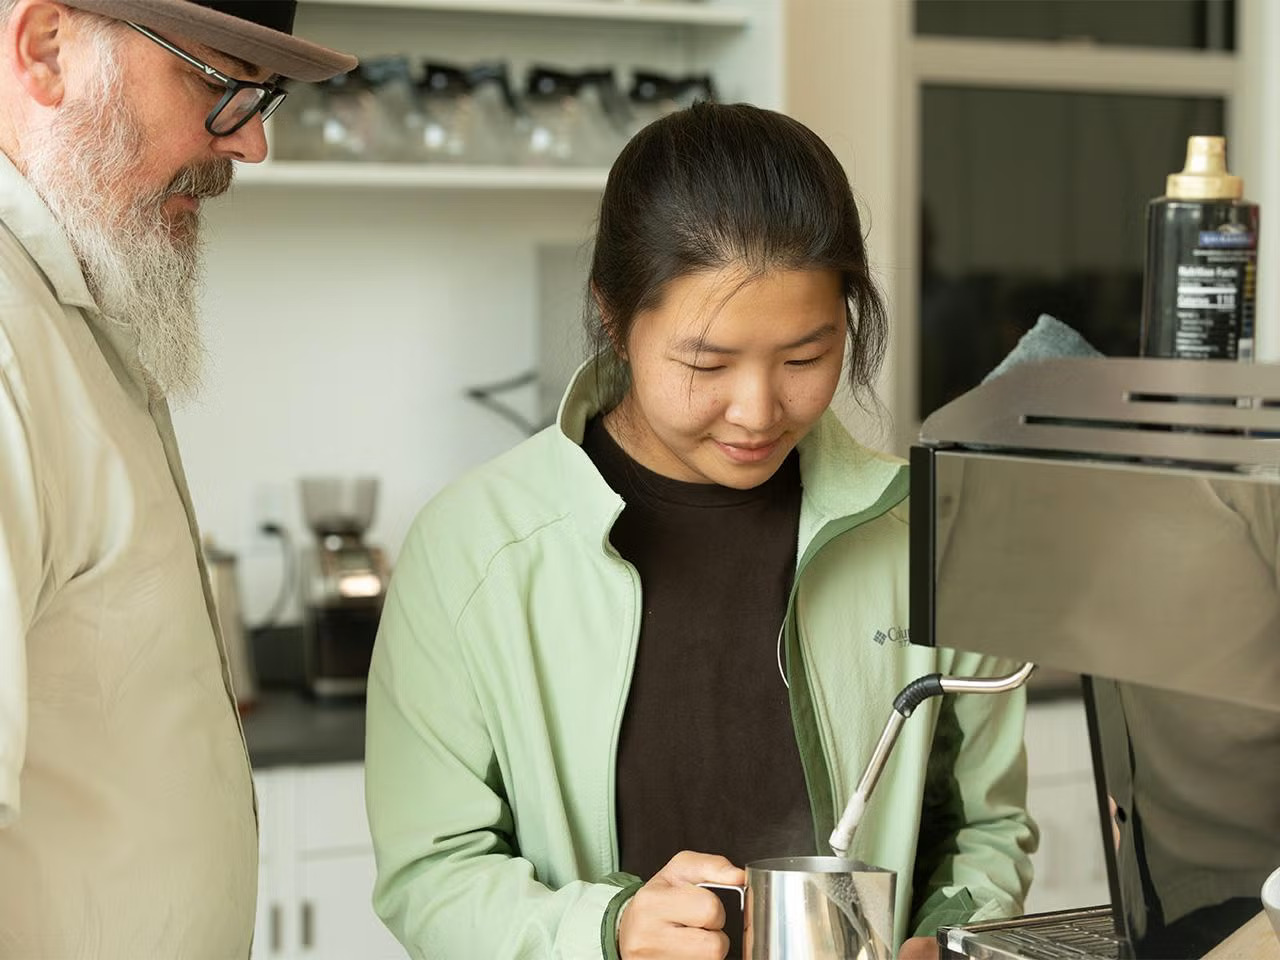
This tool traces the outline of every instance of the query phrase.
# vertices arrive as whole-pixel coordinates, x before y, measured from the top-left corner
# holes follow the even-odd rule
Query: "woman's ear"
[[[626,345],[624,339],[614,319],[614,315],[607,307],[594,282],[590,286],[590,293],[600,319],[611,346],[616,356],[621,360],[627,361]]]
[[[63,62],[69,14],[65,7],[52,2],[36,2],[16,7],[3,34],[5,53],[16,81],[32,100],[43,107],[56,107],[66,95]]]

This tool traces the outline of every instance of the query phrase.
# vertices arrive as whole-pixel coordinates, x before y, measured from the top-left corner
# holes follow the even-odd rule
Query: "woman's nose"
[[[734,392],[725,414],[726,421],[752,433],[767,433],[780,419],[782,408],[780,397],[770,377],[761,375],[744,378],[734,386]]]

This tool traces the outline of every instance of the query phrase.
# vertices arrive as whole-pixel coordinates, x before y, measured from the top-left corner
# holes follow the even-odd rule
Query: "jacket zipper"
[[[840,807],[840,798],[830,772],[830,760],[826,751],[815,703],[809,698],[810,719],[819,741],[818,756],[807,753],[800,739],[797,720],[802,708],[797,703],[797,686],[793,681],[790,644],[783,657],[784,679],[787,683],[793,726],[808,789],[811,815],[814,822],[816,849],[821,853],[827,835],[834,826],[834,811]],[[784,643],[788,626],[794,631],[796,652],[802,653],[802,641],[795,609],[798,588],[803,572],[819,553],[838,538],[867,523],[882,517],[906,499],[907,492],[889,502],[883,502],[897,483],[905,484],[906,472],[904,468],[886,487],[877,503],[868,510],[849,518],[828,523],[814,536],[798,564],[789,597],[783,624]],[[820,760],[822,764],[822,784],[829,798],[831,813],[818,810],[815,804],[818,773],[814,766]]]
[[[621,728],[634,670],[641,623],[642,588],[638,572],[632,564],[624,559],[606,539],[606,551],[625,569],[632,592],[634,614],[631,639],[627,653],[627,665],[610,740],[607,786],[607,817],[610,857],[610,873],[620,870],[620,855],[617,832],[616,787],[617,759]],[[610,524],[610,529],[617,518],[616,514]]]

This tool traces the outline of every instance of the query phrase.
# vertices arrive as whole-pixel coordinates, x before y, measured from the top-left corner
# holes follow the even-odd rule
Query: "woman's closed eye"
[[[795,367],[805,367],[815,365],[825,357],[825,353],[820,355],[803,359],[796,359],[787,361],[787,365]]]
[[[785,361],[786,365],[792,367],[807,367],[815,365],[825,358],[826,354],[824,353],[813,357],[789,360]],[[725,365],[703,365],[682,360],[683,365],[696,372],[709,373],[725,370]]]

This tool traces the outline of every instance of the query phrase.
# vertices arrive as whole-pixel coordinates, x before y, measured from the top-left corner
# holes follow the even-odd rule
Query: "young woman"
[[[612,170],[601,205],[588,297],[596,352],[567,391],[557,424],[445,490],[423,510],[403,548],[382,623],[368,689],[367,801],[378,862],[375,907],[415,958],[717,958],[738,955],[742,921],[697,882],[742,883],[744,864],[762,857],[819,853],[875,744],[895,694],[913,678],[935,671],[974,675],[1002,672],[1008,665],[907,644],[906,468],[856,445],[828,408],[847,368],[854,389],[867,392],[883,355],[887,319],[869,274],[855,199],[838,161],[811,131],[785,116],[747,106],[700,105],[652,124],[629,143]],[[910,719],[861,824],[851,856],[898,871],[895,933],[905,956],[937,956],[929,936],[939,924],[1019,913],[1036,833],[1024,810],[1023,699],[1015,695],[931,700]]]

